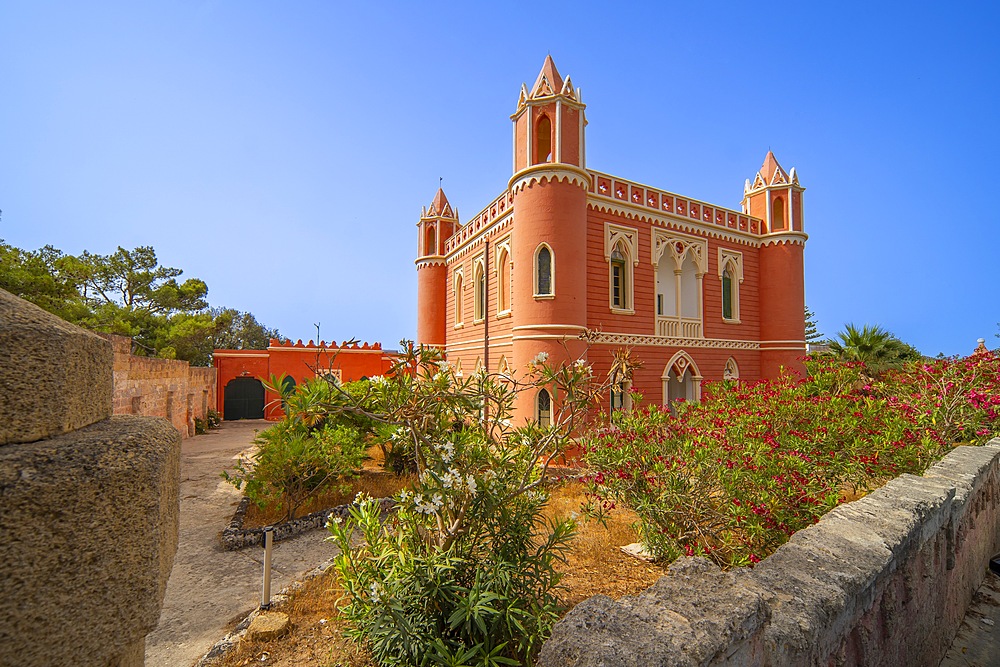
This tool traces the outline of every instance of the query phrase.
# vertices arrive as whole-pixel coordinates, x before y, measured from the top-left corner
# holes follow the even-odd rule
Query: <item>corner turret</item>
[[[459,226],[457,211],[453,209],[443,191],[439,188],[429,207],[423,208],[418,224],[418,247],[416,263],[418,278],[418,305],[417,344],[444,349],[446,341],[446,328],[447,270],[444,254],[445,243]]]
[[[788,173],[781,167],[772,152],[768,151],[763,164],[752,181],[748,179],[744,185],[743,211],[764,220],[760,252],[760,282],[759,295],[761,326],[761,376],[771,378],[778,377],[782,368],[804,375],[805,369],[802,360],[806,353],[803,249],[808,236],[803,231],[803,188],[793,167]]]

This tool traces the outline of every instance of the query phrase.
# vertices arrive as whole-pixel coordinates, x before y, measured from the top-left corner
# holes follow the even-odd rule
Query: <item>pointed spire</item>
[[[436,216],[447,217],[454,217],[452,208],[442,188],[439,188],[430,205],[426,213],[426,217]]]
[[[532,88],[531,97],[541,97],[554,95],[560,93],[563,88],[563,80],[557,70],[551,55],[547,55],[535,83]]]
[[[789,182],[789,176],[781,167],[777,161],[772,151],[769,150],[762,166],[758,173],[765,184],[772,185]]]

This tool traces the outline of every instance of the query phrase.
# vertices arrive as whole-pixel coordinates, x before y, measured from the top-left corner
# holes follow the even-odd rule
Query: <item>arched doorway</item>
[[[263,385],[257,378],[241,377],[230,381],[224,388],[224,402],[223,411],[224,419],[228,421],[242,419],[264,419],[264,402],[265,394]]]
[[[674,413],[674,405],[679,399],[688,402],[694,402],[700,400],[700,388],[702,377],[692,358],[683,351],[676,354],[667,365],[661,378],[663,390],[663,403],[669,407]]]

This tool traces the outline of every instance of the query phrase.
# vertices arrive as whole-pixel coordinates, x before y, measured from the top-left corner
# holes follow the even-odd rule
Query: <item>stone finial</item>
[[[978,344],[973,353],[975,355],[987,353],[989,352],[985,345],[985,339],[980,337],[977,341]]]

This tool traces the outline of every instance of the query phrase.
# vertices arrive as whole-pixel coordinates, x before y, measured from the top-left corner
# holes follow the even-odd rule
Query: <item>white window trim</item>
[[[454,329],[459,329],[464,327],[464,317],[465,313],[464,304],[464,289],[465,283],[463,266],[455,269],[453,276],[453,288],[455,315]],[[459,290],[459,281],[461,281],[462,288]]]
[[[608,275],[609,279],[608,288],[609,310],[615,314],[634,315],[634,283],[635,267],[639,265],[638,252],[638,229],[605,222],[605,259],[608,264]],[[627,255],[625,266],[625,301],[624,306],[616,306],[614,302],[613,283],[613,268],[611,264],[611,255],[619,244],[623,245]]]
[[[502,269],[501,256],[505,251],[507,260],[511,267],[511,277],[513,274],[513,265],[510,246],[510,236],[496,244],[495,257],[495,272],[497,279],[497,308],[496,319],[500,319],[511,316],[512,306],[511,290],[512,286],[510,281],[505,285],[507,300],[507,307],[503,309],[500,308],[500,291],[503,278]]]
[[[485,264],[484,255],[481,254],[474,259],[473,264],[473,324],[478,324],[484,321],[486,314],[486,302],[479,303],[485,296],[484,292],[488,292],[488,277]],[[482,274],[484,282],[487,286],[486,290],[480,290],[478,284],[478,270],[482,268]]]
[[[734,279],[732,299],[732,318],[721,317],[725,324],[741,324],[740,309],[740,286],[744,281],[743,266],[743,252],[718,247],[718,274],[721,285],[723,279],[723,275],[727,267],[730,268]],[[720,310],[722,305],[720,302]]]
[[[535,249],[532,262],[533,266],[533,298],[537,300],[554,299],[556,292],[556,266],[555,254],[549,243],[543,242],[538,244]],[[537,292],[538,284],[538,255],[543,247],[548,249],[550,257],[550,293],[546,294],[541,294]]]

